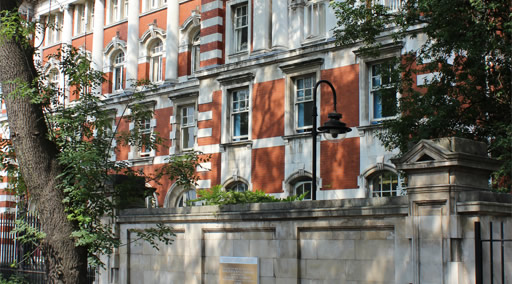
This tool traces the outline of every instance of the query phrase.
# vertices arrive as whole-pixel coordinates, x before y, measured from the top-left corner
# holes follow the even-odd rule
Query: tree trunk
[[[24,46],[13,39],[2,37],[0,41],[0,82],[4,82],[3,87],[4,100],[6,105],[11,138],[22,175],[27,186],[31,201],[35,202],[41,223],[42,232],[46,233],[46,237],[42,244],[43,254],[45,258],[50,283],[86,283],[87,263],[87,252],[85,248],[75,246],[75,242],[70,236],[73,230],[73,225],[67,220],[65,208],[62,202],[64,195],[62,191],[55,186],[59,183],[58,176],[62,171],[57,160],[58,149],[54,143],[48,139],[48,130],[41,105],[30,103],[30,98],[9,95],[17,88],[17,84],[5,84],[5,82],[17,79],[35,86],[32,82],[37,74],[33,62],[33,48]],[[10,0],[0,0],[0,11],[12,9],[18,7],[16,1]]]

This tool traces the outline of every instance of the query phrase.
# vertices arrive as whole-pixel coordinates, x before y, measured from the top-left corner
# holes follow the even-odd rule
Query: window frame
[[[149,80],[153,83],[157,83],[162,82],[164,77],[163,70],[163,57],[165,53],[165,48],[163,39],[157,38],[151,42],[148,49],[150,64]],[[155,76],[155,63],[158,69]],[[158,47],[160,47],[159,50],[154,51]]]
[[[125,54],[122,50],[115,54],[112,64],[112,93],[121,91],[125,88],[124,71],[124,67],[126,60]],[[124,59],[120,62],[119,63],[118,59],[122,53],[122,59]],[[120,79],[119,86],[117,81],[118,75]]]
[[[242,87],[240,88],[232,89],[229,91],[230,95],[229,105],[230,121],[230,131],[231,141],[234,142],[246,141],[249,140],[249,135],[250,105],[250,96],[248,87]],[[247,115],[247,124],[245,125],[247,134],[242,134],[242,117],[243,113]],[[234,101],[234,94],[242,94],[243,91],[244,98],[240,100]],[[236,134],[237,124],[236,126],[237,121],[235,117],[240,117],[239,122],[240,122],[239,129],[239,135]],[[238,106],[235,111],[235,103],[239,105],[243,103],[246,105],[242,108]]]
[[[128,12],[129,0],[110,0],[108,8],[109,8],[109,23],[112,24],[125,20],[128,16]]]
[[[304,20],[304,40],[313,40],[318,39],[325,38],[327,30],[326,28],[327,24],[327,8],[326,1],[308,0],[310,1],[305,1],[303,16]]]
[[[48,23],[53,23],[53,27],[49,26],[47,28],[47,46],[57,44],[61,42],[61,34],[62,30],[63,14],[61,13],[54,13],[56,14],[52,14],[48,15]]]
[[[191,44],[191,71],[191,75],[192,75],[200,69],[200,31],[197,31],[192,39]]]
[[[190,151],[194,149],[196,142],[197,137],[196,133],[197,115],[197,109],[195,104],[186,104],[178,106],[179,114],[179,147],[181,151]],[[192,128],[192,132],[193,142],[191,147],[185,147],[184,138],[185,137],[184,133]],[[193,111],[192,115],[187,115],[188,119],[192,119],[192,122],[185,125],[184,121],[183,110],[188,110],[191,108]]]
[[[393,83],[391,77],[386,79],[390,81],[386,84],[383,84],[384,79],[382,75],[382,70],[378,75],[374,75],[374,67],[379,66],[382,68],[382,66],[393,68],[393,66],[387,65],[389,66],[384,65],[390,60],[384,60],[382,61],[374,62],[368,66],[368,84],[369,88],[368,92],[369,96],[369,109],[370,121],[372,124],[379,123],[385,120],[391,119],[397,117],[398,113],[391,115],[384,115],[384,109],[382,101],[382,96],[386,94],[381,92],[383,90],[391,90],[393,87]],[[378,103],[380,111],[380,116],[376,115],[377,98],[376,94],[380,92],[380,103]],[[399,93],[395,91],[395,95],[394,99],[396,108],[398,105],[399,97]],[[378,87],[373,86],[375,81],[379,80],[380,83]]]
[[[139,126],[140,134],[143,136],[149,135],[149,136],[153,135],[153,122],[154,118],[149,118],[138,122]],[[146,147],[142,146],[142,147],[138,149],[138,157],[140,158],[151,157],[153,152],[154,152],[154,149],[146,149]]]
[[[236,5],[232,7],[233,11],[232,15],[233,21],[233,42],[234,52],[237,53],[245,52],[248,50],[250,41],[249,38],[249,6],[247,2]],[[239,27],[239,19],[242,19],[245,18],[245,26],[243,23],[243,19]],[[245,8],[245,14],[238,15],[239,11],[243,12],[243,8]],[[246,37],[245,42],[243,42],[244,32]]]
[[[294,129],[295,133],[307,133],[311,132],[313,123],[312,122],[313,97],[314,90],[314,86],[316,82],[316,75],[312,74],[304,75],[293,77],[294,84],[293,88],[294,88],[293,102],[294,106]],[[306,91],[308,90],[305,86],[305,82],[306,78],[311,80],[311,85],[309,89],[310,93],[310,98],[306,100],[300,101],[298,96],[299,94],[299,90],[298,84],[299,80],[304,80],[303,84],[304,88],[300,89],[304,91],[304,98],[306,98]],[[311,119],[311,124],[309,125],[299,126],[300,119],[299,114],[299,108],[302,103],[304,106],[303,113],[304,111],[304,117],[302,118],[305,124],[307,109],[306,111],[306,107],[310,107]]]
[[[226,32],[225,30],[226,36],[225,40],[226,42],[225,50],[226,56],[226,63],[227,63],[244,59],[251,53],[252,43],[252,29],[253,25],[252,14],[252,0],[228,0],[226,3],[226,24],[225,22]],[[242,50],[238,49],[235,45],[235,19],[236,7],[247,6],[247,48]]]
[[[306,195],[303,200],[312,200],[312,183],[311,179],[307,180],[302,180],[297,182],[293,184],[293,195],[298,196],[304,193],[305,191],[304,185],[309,185],[310,189],[309,190],[309,194]],[[302,186],[303,188],[301,193],[297,193],[297,189]]]
[[[228,192],[242,192],[249,191],[249,187],[248,184],[242,181],[238,181],[234,182],[225,187],[225,191]]]
[[[402,190],[400,184],[400,176],[396,173],[390,170],[381,170],[371,174],[367,179],[368,188],[370,197],[388,197],[399,196],[403,195]],[[389,174],[391,177],[391,186],[389,190],[383,190],[383,185],[382,178],[384,174]],[[379,178],[379,191],[375,190],[375,180]],[[389,195],[384,195],[384,193],[389,193]]]

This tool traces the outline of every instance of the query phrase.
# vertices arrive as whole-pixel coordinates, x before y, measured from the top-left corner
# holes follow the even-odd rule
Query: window
[[[191,200],[196,199],[196,193],[195,189],[191,189],[182,193],[178,199],[176,203],[176,207],[186,207],[187,205],[187,201]],[[194,205],[196,205],[195,203]]]
[[[304,76],[306,77],[295,78],[295,117],[296,133],[302,133],[306,131],[311,131],[312,123],[313,96],[313,90],[315,82],[315,76]]]
[[[248,187],[246,183],[242,182],[237,182],[231,185],[226,188],[226,191],[231,192],[244,192],[248,190]]]
[[[94,3],[92,0],[88,0],[83,4],[77,4],[75,10],[75,35],[79,35],[87,32],[91,32],[93,28],[94,18]]]
[[[153,82],[158,82],[162,81],[163,75],[163,42],[159,39],[151,46],[150,51],[150,81]]]
[[[49,83],[50,83],[56,86],[57,88],[59,85],[59,81],[60,73],[58,69],[56,68],[54,68],[50,70],[48,74],[48,79]]]
[[[242,4],[234,7],[233,20],[234,52],[242,52],[248,49],[248,4]]]
[[[151,119],[144,119],[139,122],[139,126],[140,132],[142,136],[142,141],[148,141],[151,139],[152,131],[152,126]],[[139,157],[147,157],[151,156],[152,149],[143,144],[146,144],[144,143],[140,146],[139,153]]]
[[[200,32],[196,32],[198,33],[194,36],[192,43],[191,60],[191,74],[193,74],[200,69]]]
[[[235,90],[231,92],[231,117],[232,141],[240,141],[248,139],[249,119],[249,92],[247,88]]]
[[[382,5],[390,9],[391,12],[395,12],[399,10],[401,6],[401,0],[378,0],[377,2]]]
[[[47,43],[50,44],[54,44],[60,42],[61,38],[62,24],[62,14],[58,14],[54,15],[50,15],[48,18],[48,24],[49,24],[47,32]]]
[[[370,111],[373,122],[374,121],[382,120],[396,115],[397,111],[397,94],[391,79],[393,75],[393,66],[388,63],[379,63],[371,66],[370,75],[370,104],[372,108]]]
[[[383,197],[396,196],[400,195],[398,188],[398,176],[394,173],[390,171],[383,171],[375,174],[369,180],[369,184],[372,197]]]
[[[324,37],[326,30],[326,14],[325,9],[326,11],[325,5],[326,6],[325,2],[319,2],[311,0],[307,1],[304,10],[304,35],[305,39],[309,39],[319,37]]]
[[[181,107],[180,114],[180,141],[182,150],[188,150],[193,148],[195,143],[195,109],[194,105],[189,105]]]
[[[297,196],[307,193],[305,197],[304,196],[304,200],[311,200],[312,182],[310,181],[302,181],[300,182],[299,182],[294,185],[294,189],[293,194]]]
[[[113,65],[113,84],[112,88],[113,92],[121,90],[124,88],[124,67],[125,57],[124,52],[120,51],[114,58]]]
[[[127,18],[128,10],[128,0],[111,0],[110,3],[110,22],[113,23],[120,21]]]

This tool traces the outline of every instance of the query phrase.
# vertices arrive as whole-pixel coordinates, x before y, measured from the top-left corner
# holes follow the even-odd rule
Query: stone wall
[[[454,139],[450,141],[423,141],[408,154],[396,161],[398,167],[403,169],[414,184],[408,188],[408,195],[399,197],[234,205],[221,207],[211,206],[180,208],[122,210],[118,225],[121,240],[129,245],[121,247],[118,252],[107,260],[107,269],[100,275],[100,283],[220,283],[219,264],[221,256],[258,258],[258,284],[370,283],[475,283],[475,221],[482,224],[482,237],[489,236],[489,222],[496,224],[492,233],[497,239],[502,221],[504,239],[512,239],[512,195],[493,193],[483,188],[483,182],[467,184],[468,178],[485,177],[496,167],[496,163],[480,154],[460,152],[461,144],[468,141]],[[175,229],[176,237],[173,244],[156,250],[146,243],[136,240],[136,230],[154,227],[157,222],[170,225]],[[504,264],[505,284],[512,281],[512,243],[505,245]],[[501,249],[497,243],[493,248],[497,283],[501,283]],[[484,279],[489,276],[489,246],[483,245]]]

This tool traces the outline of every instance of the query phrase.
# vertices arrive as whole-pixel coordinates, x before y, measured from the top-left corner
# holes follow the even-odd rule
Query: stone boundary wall
[[[487,192],[460,192],[429,194],[430,198],[419,200],[417,194],[401,197],[236,205],[222,207],[210,206],[168,209],[136,209],[122,211],[118,223],[121,240],[129,245],[120,248],[118,254],[108,262],[109,270],[101,275],[100,283],[104,283],[108,274],[120,283],[219,283],[219,260],[221,256],[242,257],[257,257],[259,262],[259,284],[305,283],[475,283],[474,222],[480,220],[484,229],[489,222],[504,222],[506,236],[512,239],[512,196]],[[143,241],[134,241],[134,230],[154,227],[157,222],[172,226],[176,233],[175,242],[169,246],[162,245],[158,251]],[[508,268],[512,262],[512,253],[504,256]],[[511,269],[506,269],[508,279],[512,279]]]

